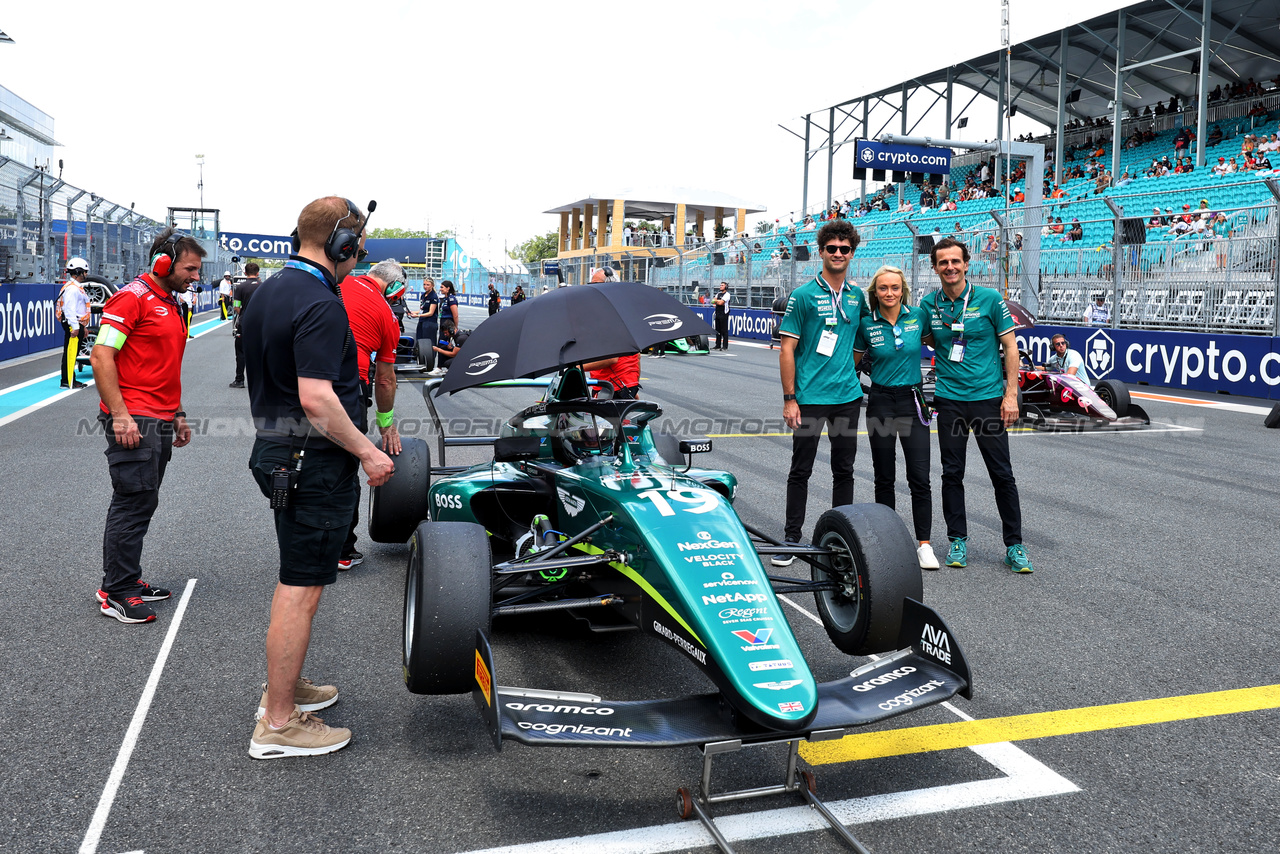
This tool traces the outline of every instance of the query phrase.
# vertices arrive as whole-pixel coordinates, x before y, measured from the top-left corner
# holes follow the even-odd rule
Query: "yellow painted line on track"
[[[1270,709],[1280,707],[1280,687],[1274,685],[998,718],[851,735],[837,741],[800,744],[800,755],[813,766],[875,758],[955,749],[987,744],[1009,742]]]

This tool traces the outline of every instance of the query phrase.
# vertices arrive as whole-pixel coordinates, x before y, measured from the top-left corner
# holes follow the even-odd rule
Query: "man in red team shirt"
[[[403,295],[406,289],[406,275],[400,264],[393,259],[377,263],[367,274],[346,277],[341,284],[341,294],[355,342],[358,368],[362,385],[362,402],[368,401],[371,383],[369,374],[371,355],[376,354],[372,393],[375,406],[375,419],[382,437],[382,449],[389,455],[398,455],[401,451],[400,437],[394,423],[394,406],[397,384],[394,366],[400,330],[389,304]],[[356,509],[337,568],[345,571],[363,562],[363,556],[355,547],[357,538],[356,529],[359,519],[359,477],[357,472],[356,483],[357,496]],[[358,427],[367,434],[367,402]]]
[[[588,371],[591,379],[608,381],[614,386],[616,398],[637,399],[640,388],[640,358],[638,353],[631,355],[600,360],[583,365],[584,370]]]
[[[170,598],[170,591],[142,582],[140,561],[144,538],[159,501],[159,489],[173,449],[190,443],[191,433],[181,401],[181,368],[188,331],[179,298],[199,276],[205,251],[194,238],[166,229],[151,246],[151,270],[114,294],[104,306],[101,325],[91,357],[95,383],[101,398],[99,421],[104,425],[113,494],[106,519],[103,542],[103,580],[97,595],[102,613],[125,623],[153,622],[157,616],[146,603]]]

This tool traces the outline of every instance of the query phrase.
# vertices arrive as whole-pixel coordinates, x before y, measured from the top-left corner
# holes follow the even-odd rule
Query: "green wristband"
[[[376,423],[379,428],[385,428],[393,425],[394,409],[384,412],[375,411]]]

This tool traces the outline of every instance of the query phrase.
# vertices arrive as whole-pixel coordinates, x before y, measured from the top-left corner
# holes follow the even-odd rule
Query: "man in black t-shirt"
[[[714,318],[716,334],[716,343],[712,350],[718,350],[727,351],[729,344],[729,335],[728,331],[731,296],[729,291],[727,282],[721,282],[719,292],[713,297],[714,311]]]
[[[240,317],[252,296],[262,282],[258,276],[260,268],[256,262],[250,262],[245,265],[246,279],[234,286],[232,295],[233,333],[236,369],[235,378],[228,386],[232,388],[244,388],[245,364],[244,351],[240,331]]]
[[[350,730],[328,726],[310,713],[336,703],[338,690],[300,677],[309,642],[311,622],[325,586],[336,581],[341,549],[356,503],[355,473],[362,466],[370,486],[380,486],[391,477],[395,465],[355,426],[361,410],[357,352],[338,286],[363,256],[364,215],[349,200],[329,196],[309,203],[301,212],[294,235],[297,250],[282,270],[258,288],[241,319],[251,408],[257,435],[249,465],[262,492],[271,499],[279,548],[279,578],[273,598],[266,647],[268,681],[259,704],[260,717],[250,741],[250,756],[259,759],[328,753],[344,747],[352,739]]]

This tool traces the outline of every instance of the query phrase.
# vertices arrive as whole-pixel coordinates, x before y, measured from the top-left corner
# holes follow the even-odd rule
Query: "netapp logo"
[[[533,711],[566,714],[576,714],[606,716],[614,714],[615,710],[608,707],[541,704],[513,702],[504,703],[506,708],[516,711]]]
[[[885,673],[863,682],[858,685],[852,686],[852,690],[856,692],[866,692],[872,690],[877,686],[891,682],[918,671],[913,666],[905,666]]]
[[[495,351],[479,354],[472,358],[468,365],[466,373],[470,376],[478,376],[486,373],[496,367],[499,361],[499,354]]]
[[[702,595],[703,605],[722,604],[726,604],[734,602],[764,602],[766,598],[765,594],[747,593],[736,593]]]

